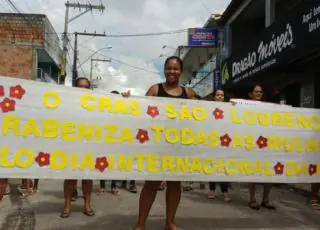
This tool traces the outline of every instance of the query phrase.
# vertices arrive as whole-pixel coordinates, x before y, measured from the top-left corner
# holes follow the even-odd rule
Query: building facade
[[[57,83],[58,81],[59,64],[62,53],[59,42],[59,38],[48,19],[45,15],[31,14],[0,13],[0,75],[5,76],[35,80],[52,83]]]
[[[221,70],[221,86],[239,97],[246,98],[249,90],[255,84],[261,84],[265,87],[266,101],[279,102],[283,100],[290,105],[298,107],[313,107],[320,108],[320,100],[319,95],[316,91],[320,84],[319,79],[320,71],[318,67],[320,59],[320,1],[316,0],[265,0],[261,1],[249,0],[242,0],[238,1],[232,1],[223,15],[220,22],[223,27],[224,35],[223,43],[221,46],[222,61]]]

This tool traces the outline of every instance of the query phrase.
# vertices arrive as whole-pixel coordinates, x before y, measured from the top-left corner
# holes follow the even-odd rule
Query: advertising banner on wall
[[[226,60],[226,64],[222,66],[223,78],[222,84],[235,83],[272,68],[292,62],[310,53],[320,49],[319,43],[320,31],[320,1],[311,0],[309,1],[302,1],[294,8],[290,11],[281,19],[277,19],[270,27],[265,29],[260,36],[253,36],[245,43],[247,44],[242,50],[236,51],[232,51],[232,55]],[[233,37],[232,39],[237,39],[237,37]]]
[[[188,46],[193,47],[216,47],[217,45],[217,39],[218,33],[217,29],[213,28],[192,28],[188,29]]]

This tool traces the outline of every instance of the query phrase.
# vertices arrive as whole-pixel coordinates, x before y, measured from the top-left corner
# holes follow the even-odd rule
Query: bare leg
[[[94,213],[91,207],[91,197],[93,186],[93,181],[91,180],[82,180],[82,186],[84,201],[84,210],[85,214],[89,216],[93,216],[94,214]]]
[[[318,197],[318,193],[320,188],[320,184],[314,183],[315,184],[311,184],[311,202],[310,200],[311,208],[314,210],[320,210],[320,206]]]
[[[261,206],[266,208],[269,209],[276,209],[276,207],[272,204],[270,203],[269,196],[271,191],[272,185],[273,184],[266,183],[268,184],[264,184],[263,200],[262,201]]]
[[[161,183],[161,181],[146,181],[140,195],[139,204],[139,214],[138,221],[136,225],[136,230],[144,230],[145,228],[145,223],[148,216],[151,208],[156,196],[157,192],[158,189]]]
[[[252,183],[250,183],[248,184],[249,192],[249,204],[248,204],[250,208],[257,210],[261,207],[259,205],[256,201],[255,196],[255,192],[256,184]]]
[[[0,201],[2,200],[6,190],[8,183],[8,179],[0,179]]]
[[[166,230],[176,230],[176,226],[174,222],[175,217],[177,209],[179,205],[181,197],[181,182],[172,181],[168,181],[170,182],[167,182],[166,203]]]
[[[65,200],[64,209],[64,213],[70,213],[71,211],[71,206],[72,192],[75,187],[76,187],[77,181],[78,180],[65,180],[64,183],[64,196]]]

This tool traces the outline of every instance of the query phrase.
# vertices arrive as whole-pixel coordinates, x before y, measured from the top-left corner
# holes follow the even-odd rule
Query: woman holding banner
[[[69,217],[71,213],[71,209],[72,193],[76,188],[77,184],[77,180],[65,180],[64,183],[64,192],[65,202],[64,209],[60,216],[62,218],[67,218]],[[93,187],[93,181],[91,180],[82,180],[82,186],[84,202],[84,209],[83,213],[88,216],[94,216],[95,214],[91,207],[91,195]],[[86,78],[81,77],[77,79],[75,83],[75,87],[87,89],[91,89],[91,85],[89,80]]]
[[[220,182],[222,183],[219,183],[221,191],[222,192],[224,196],[224,200],[228,202],[232,201],[231,195],[230,194],[228,190],[229,186],[229,183],[225,182]],[[217,101],[224,102],[225,100],[225,95],[223,90],[221,89],[216,89],[214,92],[213,97],[213,101]],[[208,194],[208,199],[215,199],[216,197],[216,191],[215,193],[216,187],[216,183],[214,182],[209,182],[209,188],[210,190]]]
[[[182,60],[178,57],[173,56],[166,59],[164,66],[164,70],[166,81],[162,83],[151,86],[147,92],[146,96],[151,96],[172,98],[191,99],[196,99],[195,95],[192,89],[186,88],[179,85],[179,79],[182,74],[183,70],[183,64]],[[154,201],[159,187],[161,185],[161,181],[146,181],[140,195],[139,206],[139,217],[135,229],[138,230],[144,230],[147,217]],[[181,194],[181,182],[177,181],[167,181],[166,200],[166,230],[176,230],[177,228],[174,222],[175,216],[178,206],[180,202]]]
[[[265,184],[267,183],[263,184],[264,189],[262,203],[261,201],[261,206],[268,209],[273,210],[277,208],[269,202],[269,196],[272,186],[271,184]],[[248,205],[251,209],[258,210],[260,209],[260,205],[257,202],[255,198],[255,193],[256,183],[249,183],[249,201]],[[263,90],[262,86],[258,85],[254,85],[252,89],[249,94],[249,98],[252,100],[257,101],[262,101],[263,95]]]

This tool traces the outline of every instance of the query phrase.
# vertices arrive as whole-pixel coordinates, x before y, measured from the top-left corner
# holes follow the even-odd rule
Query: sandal
[[[277,208],[268,201],[264,201],[261,203],[261,207],[262,207],[266,208],[270,210],[274,210]]]
[[[90,217],[95,215],[95,212],[92,210],[86,210],[82,213],[85,215]]]
[[[118,196],[120,195],[120,190],[117,188],[112,188],[111,191],[112,194]]]
[[[60,215],[60,217],[66,219],[64,218],[69,218],[71,213],[70,211],[63,211]]]
[[[320,204],[318,200],[311,200],[310,203],[312,211],[313,210],[320,210]]]
[[[249,207],[254,210],[259,210],[260,208],[259,204],[255,201],[250,201],[248,204]]]
[[[100,195],[104,195],[105,191],[105,189],[101,189],[103,188],[99,189],[97,192],[97,195],[102,196]]]
[[[208,194],[208,199],[215,199],[216,198],[216,194],[215,191],[209,191]]]
[[[137,189],[136,186],[130,186],[129,191],[129,192],[133,193],[137,193]]]

